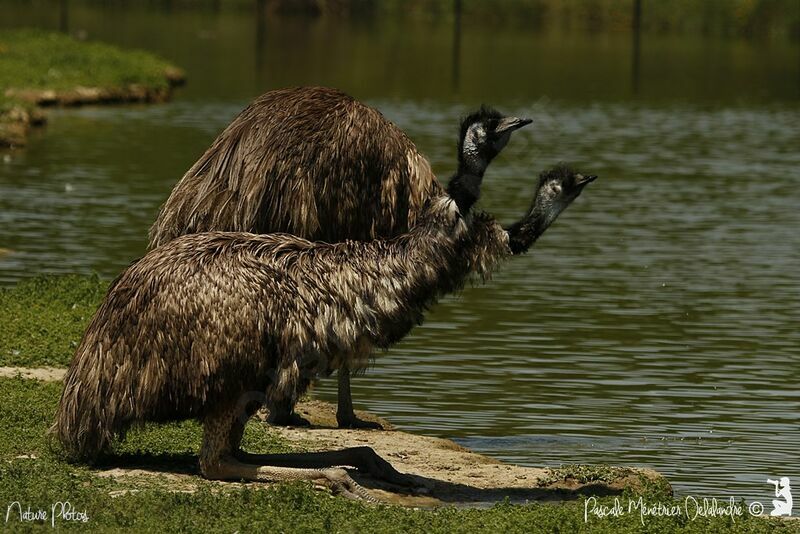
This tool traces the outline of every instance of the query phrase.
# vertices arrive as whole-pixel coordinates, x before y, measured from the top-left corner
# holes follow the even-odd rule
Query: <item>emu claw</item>
[[[379,503],[380,501],[368,493],[365,489],[352,479],[346,471],[340,468],[326,468],[321,471],[326,480],[326,484],[333,494],[342,496],[352,500],[359,500],[374,503]]]
[[[362,420],[353,415],[349,417],[341,417],[337,415],[337,420],[338,428],[343,429],[360,429],[383,430],[383,426],[378,422]]]

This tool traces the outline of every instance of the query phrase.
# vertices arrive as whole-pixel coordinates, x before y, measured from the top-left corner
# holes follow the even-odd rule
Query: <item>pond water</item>
[[[453,170],[457,117],[482,101],[535,120],[535,125],[518,133],[487,175],[483,207],[509,223],[524,211],[538,171],[562,159],[601,176],[526,256],[507,263],[491,283],[471,288],[435,307],[424,325],[389,352],[378,354],[367,375],[353,379],[356,405],[386,417],[403,429],[445,436],[498,457],[533,466],[599,462],[650,466],[666,473],[680,495],[745,497],[769,502],[772,489],[765,479],[788,476],[800,481],[800,330],[800,50],[797,44],[763,44],[644,34],[637,66],[628,34],[489,28],[464,20],[458,57],[454,57],[453,29],[447,21],[269,20],[258,26],[251,12],[174,11],[96,5],[73,7],[69,24],[92,38],[156,51],[188,70],[189,83],[169,105],[52,110],[48,127],[34,133],[27,148],[0,156],[0,247],[14,251],[0,259],[0,285],[41,273],[99,273],[109,279],[144,251],[147,228],[175,182],[249,99],[271,88],[304,84],[336,85],[375,106],[408,132],[443,179]],[[58,18],[51,8],[2,3],[0,25],[55,27]],[[321,398],[335,399],[335,380],[326,380],[315,390]]]

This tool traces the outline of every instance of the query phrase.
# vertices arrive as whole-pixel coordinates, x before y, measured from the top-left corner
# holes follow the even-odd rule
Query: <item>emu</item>
[[[208,479],[270,481],[302,479],[316,481],[350,498],[371,498],[341,469],[330,466],[350,465],[394,484],[409,485],[410,479],[366,447],[309,454],[265,455],[248,454],[239,449],[245,422],[260,407],[261,391],[271,403],[296,397],[305,376],[324,375],[354,356],[366,358],[374,348],[386,348],[407,334],[439,296],[460,287],[468,271],[488,269],[517,246],[529,247],[594,178],[560,167],[541,174],[531,206],[523,218],[506,232],[488,215],[469,212],[479,193],[480,182],[457,174],[445,192],[426,203],[413,230],[388,240],[348,241],[336,244],[313,242],[287,234],[253,234],[237,232],[213,232],[185,235],[147,253],[115,279],[81,340],[66,376],[53,431],[71,459],[92,462],[132,425],[146,421],[164,421],[197,418],[203,423],[203,442],[199,455],[200,471]]]
[[[339,242],[349,239],[364,241],[396,236],[413,228],[426,201],[443,193],[428,163],[405,134],[376,110],[333,88],[302,87],[272,91],[259,97],[237,116],[176,185],[149,232],[151,250],[181,235],[209,231],[239,231],[257,233],[286,232],[306,239]],[[489,163],[505,146],[513,132],[532,121],[503,115],[485,107],[462,120],[458,149],[460,174],[482,177]],[[350,367],[338,368],[339,388],[337,418],[339,427],[380,428],[379,424],[360,420],[354,414],[350,385]],[[270,407],[270,421],[274,424],[309,424],[292,410],[295,405],[279,404]]]

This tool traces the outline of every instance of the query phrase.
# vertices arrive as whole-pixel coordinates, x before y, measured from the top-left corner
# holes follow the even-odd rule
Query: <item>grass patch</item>
[[[107,290],[108,284],[95,277],[66,276],[62,277],[41,277],[22,281],[12,288],[0,289],[0,366],[24,366],[31,367],[54,366],[67,367],[88,323]]]
[[[795,523],[742,516],[734,522],[728,518],[646,517],[644,530],[638,512],[584,522],[584,502],[518,505],[502,503],[487,509],[444,508],[435,510],[417,510],[347,501],[313,489],[306,483],[283,484],[266,489],[257,484],[242,485],[207,482],[196,475],[196,456],[202,434],[198,422],[188,421],[164,425],[148,425],[130,431],[125,441],[116,445],[113,453],[102,460],[102,467],[142,467],[163,471],[166,475],[113,478],[84,466],[65,463],[46,437],[60,396],[61,384],[14,378],[0,378],[0,512],[16,501],[25,509],[51,511],[54,503],[67,501],[78,511],[88,514],[88,524],[55,519],[59,528],[113,531],[132,529],[144,532],[191,531],[380,532],[589,532],[612,533],[659,532],[796,532]],[[3,365],[65,365],[108,284],[93,277],[53,277],[29,280],[0,293],[0,339],[3,345]],[[286,452],[293,449],[261,423],[251,422],[245,432],[244,448],[253,452]],[[566,466],[553,472],[554,479],[601,480],[617,475],[604,467]],[[647,503],[684,504],[668,497],[657,487],[646,491]],[[6,525],[15,531],[37,528],[38,523],[20,522],[15,508]],[[597,503],[612,507],[614,498],[601,498]],[[182,474],[180,482],[166,476],[169,472]],[[619,498],[625,507],[632,494]]]
[[[568,480],[573,480],[582,484],[593,482],[612,482],[620,478],[632,475],[634,472],[628,468],[603,465],[566,464],[558,468],[550,468],[548,471],[548,476],[541,481],[541,485],[546,486],[558,482]]]
[[[0,94],[11,88],[20,90],[37,89],[49,89],[57,91],[71,90],[78,86],[90,87],[123,88],[135,84],[156,88],[168,89],[169,83],[165,73],[175,67],[151,53],[134,50],[122,50],[114,46],[101,43],[79,41],[64,34],[31,29],[27,30],[0,30]]]
[[[31,105],[77,105],[91,103],[138,101],[165,101],[171,93],[171,87],[183,81],[184,75],[179,69],[151,53],[135,50],[123,50],[107,44],[79,41],[65,34],[28,29],[24,30],[0,30],[0,147],[24,145],[29,126],[44,123],[44,116]]]

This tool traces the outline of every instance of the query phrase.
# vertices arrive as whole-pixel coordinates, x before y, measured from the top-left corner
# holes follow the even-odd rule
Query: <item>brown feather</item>
[[[405,134],[376,110],[335,89],[316,87],[303,87],[271,91],[258,98],[237,116],[179,182],[162,208],[150,232],[150,249],[185,234],[209,231],[241,231],[257,233],[287,232],[307,239],[337,242],[347,239],[364,240],[396,236],[412,227],[421,208],[428,199],[442,192],[428,163]]]

